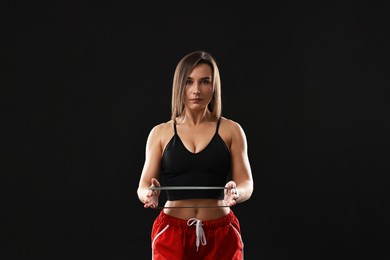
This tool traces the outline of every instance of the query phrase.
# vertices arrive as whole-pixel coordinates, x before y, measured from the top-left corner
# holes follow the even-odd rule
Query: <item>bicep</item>
[[[158,180],[160,169],[161,155],[162,151],[160,139],[158,134],[153,129],[148,137],[146,144],[145,153],[145,159],[141,175],[140,182],[140,186],[149,187],[152,178],[157,178]]]
[[[235,124],[237,125],[233,128],[232,135],[231,147],[232,169],[232,177],[235,182],[238,183],[250,180],[251,182],[252,178],[251,169],[247,149],[247,141],[245,133],[239,124]]]

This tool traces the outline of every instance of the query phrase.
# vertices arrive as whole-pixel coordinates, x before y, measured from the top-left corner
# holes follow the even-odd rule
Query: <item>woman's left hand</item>
[[[236,187],[236,183],[233,181],[229,181],[225,186],[226,188],[224,194],[224,200],[226,205],[229,206],[233,206],[237,204],[239,198],[239,194],[237,189]]]

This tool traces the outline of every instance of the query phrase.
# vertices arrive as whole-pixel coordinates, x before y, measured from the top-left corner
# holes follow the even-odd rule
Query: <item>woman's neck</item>
[[[177,121],[180,125],[181,124],[198,125],[205,122],[209,122],[212,121],[211,114],[210,112],[206,110],[207,111],[202,112],[196,111],[197,112],[192,111],[188,111],[184,113],[181,117],[180,116]]]

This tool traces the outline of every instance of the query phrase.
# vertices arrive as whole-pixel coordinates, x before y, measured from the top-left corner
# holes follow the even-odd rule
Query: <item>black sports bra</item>
[[[164,150],[162,157],[161,172],[163,186],[201,186],[224,187],[230,177],[231,163],[230,153],[225,143],[218,133],[220,118],[217,122],[216,131],[208,145],[201,151],[197,153],[192,153],[185,147],[177,133],[176,124],[174,124],[174,135],[169,142]],[[223,199],[224,195],[224,189],[203,189],[201,190],[167,190],[167,199],[171,200],[194,199],[198,198]]]

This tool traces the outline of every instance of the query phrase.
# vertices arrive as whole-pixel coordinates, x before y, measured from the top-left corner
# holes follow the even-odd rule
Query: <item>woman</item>
[[[197,259],[242,260],[244,253],[239,221],[230,207],[247,200],[251,197],[254,185],[247,150],[247,141],[244,131],[237,122],[221,116],[221,82],[218,66],[211,54],[203,51],[195,51],[184,56],[178,63],[174,74],[172,92],[172,112],[170,121],[155,125],[150,132],[146,144],[146,156],[137,191],[138,196],[145,208],[158,208],[160,192],[166,188],[167,200],[153,224],[151,238],[153,259],[184,260]]]

